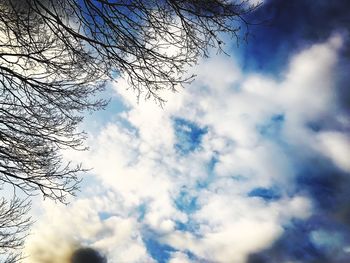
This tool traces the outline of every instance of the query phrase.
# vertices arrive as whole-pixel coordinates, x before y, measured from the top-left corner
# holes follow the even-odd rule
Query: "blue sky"
[[[234,42],[225,44],[230,56],[216,55],[202,60],[192,71],[198,75],[196,81],[178,92],[161,94],[168,100],[163,110],[152,101],[136,101],[135,95],[127,87],[127,83],[120,78],[116,84],[110,84],[108,92],[113,98],[106,111],[87,117],[83,125],[89,136],[87,143],[91,150],[87,152],[67,152],[65,157],[93,168],[82,185],[81,193],[67,207],[40,200],[35,203],[33,212],[37,220],[26,246],[27,262],[44,262],[46,256],[62,263],[62,256],[79,245],[90,246],[100,251],[112,262],[216,262],[251,263],[328,262],[337,263],[350,262],[350,140],[349,41],[349,1],[265,0],[264,5],[249,19],[266,22],[251,27],[248,42],[237,47]]]

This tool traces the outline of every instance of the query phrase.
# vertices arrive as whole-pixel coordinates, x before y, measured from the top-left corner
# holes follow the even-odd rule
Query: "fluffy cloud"
[[[27,242],[25,253],[29,257],[25,258],[25,262],[32,263],[48,262],[53,263],[69,263],[74,252],[81,247],[91,247],[108,255],[109,262],[138,262],[143,261],[154,262],[148,255],[143,245],[142,238],[138,231],[138,223],[136,219],[132,217],[126,217],[121,209],[117,198],[113,192],[108,191],[102,196],[93,196],[92,193],[90,199],[81,198],[73,203],[68,207],[63,206],[47,201],[43,203],[45,212],[40,221],[36,223],[33,231]]]
[[[202,61],[196,70],[198,77],[193,85],[175,94],[164,92],[163,96],[169,101],[162,109],[152,101],[136,103],[135,94],[125,90],[126,83],[121,80],[114,88],[128,108],[118,117],[119,121],[107,124],[97,135],[89,140],[90,151],[74,157],[95,168],[92,172],[97,184],[91,183],[87,185],[90,190],[65,208],[44,204],[44,215],[34,229],[34,233],[27,246],[28,262],[36,262],[35,252],[52,244],[56,253],[67,254],[74,245],[60,248],[55,245],[68,243],[92,246],[104,252],[111,262],[151,262],[155,260],[162,262],[189,262],[203,260],[218,262],[245,262],[250,254],[271,247],[276,239],[282,236],[288,223],[293,219],[304,220],[313,215],[314,207],[313,201],[307,193],[298,190],[295,181],[298,171],[297,162],[311,156],[321,156],[342,170],[349,171],[349,164],[345,156],[349,155],[349,137],[340,129],[328,128],[322,131],[314,127],[326,117],[341,125],[339,119],[344,120],[344,113],[336,107],[337,101],[336,90],[333,86],[334,68],[338,60],[338,51],[342,44],[342,37],[334,34],[327,42],[313,45],[292,57],[288,68],[280,80],[257,74],[244,74],[230,58],[220,56]]]

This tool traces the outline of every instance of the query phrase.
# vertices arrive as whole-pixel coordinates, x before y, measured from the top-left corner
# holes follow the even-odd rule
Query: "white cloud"
[[[307,126],[309,121],[317,120],[326,114],[336,120],[340,115],[335,111],[336,98],[332,80],[341,40],[340,36],[332,36],[328,42],[314,45],[294,56],[281,81],[257,74],[244,75],[230,58],[222,57],[202,61],[197,70],[198,79],[190,87],[175,94],[165,91],[164,96],[168,101],[163,110],[152,101],[136,103],[135,94],[125,90],[126,83],[121,80],[115,88],[128,106],[122,116],[133,128],[122,127],[120,123],[110,123],[95,137],[89,140],[90,152],[74,157],[94,168],[93,173],[101,185],[91,187],[98,190],[89,197],[85,196],[75,201],[66,209],[45,207],[46,215],[35,229],[37,233],[28,249],[38,240],[45,240],[44,234],[47,230],[53,237],[55,231],[80,242],[87,242],[107,253],[113,262],[120,260],[135,262],[150,260],[143,238],[146,228],[156,235],[157,239],[180,250],[171,254],[170,262],[191,262],[184,250],[189,251],[199,258],[222,262],[244,262],[248,254],[270,246],[283,232],[283,225],[292,218],[306,219],[312,212],[312,202],[304,196],[288,196],[285,190],[293,188],[293,155],[282,146],[286,144],[301,154],[316,153],[327,157],[342,169],[349,171],[349,166],[347,161],[349,140],[341,131],[323,131],[318,134]],[[185,118],[209,129],[208,133],[204,135],[200,149],[183,156],[177,153],[174,147],[176,137],[173,125],[173,117]],[[258,197],[249,197],[249,192],[258,187],[267,188],[278,187],[281,198],[270,202]],[[181,211],[175,201],[183,191],[187,193],[187,203],[195,199],[196,205],[192,212]],[[178,222],[186,225],[193,230],[177,229]],[[98,216],[100,211],[111,214],[106,220]],[[49,229],[41,225],[53,221]],[[280,122],[273,120],[273,116],[281,116]]]
[[[25,255],[29,256],[24,261],[30,263],[51,262],[70,263],[70,258],[75,249],[86,246],[90,246],[100,251],[107,256],[111,262],[120,262],[127,261],[138,262],[142,261],[153,262],[147,253],[140,234],[138,222],[133,215],[125,217],[121,208],[117,199],[108,199],[114,195],[106,195],[102,197],[92,196],[88,199],[79,199],[67,207],[47,201],[43,203],[45,212],[41,220],[34,225],[32,232],[26,243]],[[105,212],[108,216],[104,219],[99,216],[101,212]]]
[[[189,258],[186,254],[179,252],[175,252],[174,254],[173,252],[171,259],[170,258],[169,263],[187,263],[191,262]]]
[[[304,198],[296,197],[290,200],[284,200],[279,203],[268,204],[258,199],[248,198],[242,196],[217,193],[203,193],[202,207],[194,216],[195,221],[200,224],[199,237],[192,234],[176,231],[169,235],[162,240],[181,250],[189,250],[201,258],[221,262],[245,262],[246,256],[250,253],[259,251],[261,249],[269,247],[276,238],[280,236],[283,231],[282,224],[284,220],[292,217],[301,218],[306,217],[311,209],[309,201]]]
[[[350,162],[349,158],[350,154],[350,137],[346,134],[340,132],[332,131],[327,132],[322,132],[316,137],[319,141],[319,148],[322,153],[331,159],[334,163],[336,165],[345,171],[350,173]]]

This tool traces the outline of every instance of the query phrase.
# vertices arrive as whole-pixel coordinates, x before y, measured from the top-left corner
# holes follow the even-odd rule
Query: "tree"
[[[59,35],[47,26],[43,21],[44,14],[38,14],[30,10],[23,11],[16,6],[13,1],[2,1],[0,18],[2,22],[0,26],[0,90],[1,94],[0,105],[0,181],[10,184],[29,195],[36,194],[39,190],[44,196],[63,202],[67,193],[71,194],[76,190],[78,180],[77,173],[82,170],[80,166],[72,166],[68,163],[63,163],[60,151],[63,148],[81,149],[84,134],[76,131],[77,124],[82,120],[80,113],[84,110],[93,110],[103,107],[104,101],[90,101],[89,97],[103,88],[103,73],[97,69],[98,65],[84,48],[82,43],[63,32]]]
[[[7,263],[11,263],[18,262],[21,258],[21,254],[18,252],[23,245],[28,232],[27,231],[31,224],[31,219],[26,215],[30,208],[30,202],[14,197],[10,202],[3,198],[0,199],[0,261],[3,260],[2,262]]]
[[[226,32],[237,38],[240,27],[237,22],[245,21],[242,16],[256,7],[249,4],[249,0],[207,0],[203,1],[193,0],[137,0],[133,1],[123,0],[25,0],[25,5],[20,1],[21,10],[25,9],[31,14],[36,16],[54,35],[62,40],[66,46],[76,51],[75,44],[71,44],[72,40],[77,41],[85,46],[103,73],[109,75],[114,72],[127,76],[131,85],[139,94],[145,92],[146,97],[152,96],[160,100],[158,91],[165,88],[175,89],[177,85],[192,80],[191,76],[184,76],[184,71],[188,65],[193,65],[199,56],[208,54],[208,47],[221,47],[222,43],[218,33]],[[175,52],[166,52],[169,47],[174,48]]]
[[[79,180],[77,174],[82,168],[63,161],[60,149],[65,148],[82,149],[84,134],[77,131],[77,126],[82,119],[82,111],[99,109],[106,105],[105,101],[89,99],[104,87],[105,81],[118,74],[127,78],[132,88],[137,92],[137,96],[152,97],[160,102],[159,91],[163,89],[175,90],[179,86],[192,80],[194,76],[186,76],[185,69],[196,62],[199,56],[207,56],[209,47],[217,47],[221,51],[222,43],[220,33],[225,32],[237,38],[240,27],[238,22],[244,21],[243,15],[251,11],[256,6],[251,6],[248,1],[239,2],[230,0],[145,0],[0,0],[0,181],[12,185],[30,195],[40,192],[46,197],[64,202],[66,194],[73,194]]]
[[[7,184],[19,189],[28,195],[41,194],[46,197],[65,203],[66,194],[73,194],[79,181],[78,173],[84,170],[80,165],[75,166],[63,160],[61,149],[84,150],[83,143],[85,135],[77,130],[77,126],[82,120],[82,112],[101,109],[106,105],[106,101],[94,99],[94,95],[104,88],[106,81],[112,79],[117,75],[127,78],[131,87],[136,91],[138,97],[153,98],[162,104],[163,100],[159,95],[159,91],[165,89],[175,90],[180,86],[191,81],[194,76],[186,76],[187,67],[195,64],[200,56],[208,56],[208,48],[215,47],[222,51],[221,32],[227,33],[236,38],[240,29],[239,22],[246,23],[243,16],[257,6],[250,6],[249,1],[215,0],[71,0],[0,0],[0,184]],[[4,199],[0,200],[0,252],[20,247],[29,223],[24,216],[27,211],[26,204],[16,198],[8,204]],[[17,254],[8,260],[16,260]]]

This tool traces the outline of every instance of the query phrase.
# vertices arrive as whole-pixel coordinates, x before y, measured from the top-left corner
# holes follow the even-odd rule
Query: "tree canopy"
[[[31,224],[31,219],[26,215],[30,208],[30,202],[14,197],[10,202],[4,198],[0,198],[0,262],[3,255],[4,257],[3,259],[5,263],[11,263],[18,262],[21,258],[21,254],[19,250],[23,245],[27,235],[27,231]]]
[[[159,91],[166,89],[175,90],[180,86],[191,81],[194,76],[186,75],[186,69],[196,63],[198,58],[209,54],[209,49],[213,47],[222,50],[221,33],[226,33],[237,39],[242,24],[247,25],[243,16],[256,8],[247,1],[217,0],[134,0],[0,0],[0,190],[5,186],[12,186],[14,190],[19,189],[27,195],[41,194],[56,201],[66,202],[66,195],[74,194],[79,181],[78,173],[85,170],[79,165],[73,165],[62,157],[62,149],[84,150],[83,142],[86,135],[77,129],[85,111],[99,110],[106,105],[107,101],[96,99],[95,95],[105,87],[106,82],[120,76],[126,78],[131,88],[135,90],[137,97],[152,98],[161,104],[163,100],[159,95]],[[15,197],[11,202],[0,198],[0,251],[7,253],[9,248],[16,249],[21,246],[30,222],[25,216],[28,204]],[[20,255],[13,254],[8,257],[6,262],[15,262]]]
[[[208,0],[204,1],[190,0],[149,0],[145,1],[113,0],[0,0],[0,152],[0,181],[21,189],[29,195],[39,192],[46,196],[63,202],[67,193],[71,194],[76,190],[78,179],[77,174],[82,168],[63,161],[60,150],[64,148],[83,149],[82,144],[85,135],[77,130],[77,125],[82,119],[82,111],[99,109],[106,105],[105,101],[95,100],[94,95],[104,87],[106,80],[111,79],[117,75],[127,78],[131,87],[137,92],[137,96],[151,97],[161,102],[158,92],[163,89],[174,89],[194,78],[185,74],[186,67],[195,64],[199,56],[207,56],[209,47],[221,48],[222,44],[220,33],[225,32],[236,38],[244,15],[255,7],[244,1]]]

